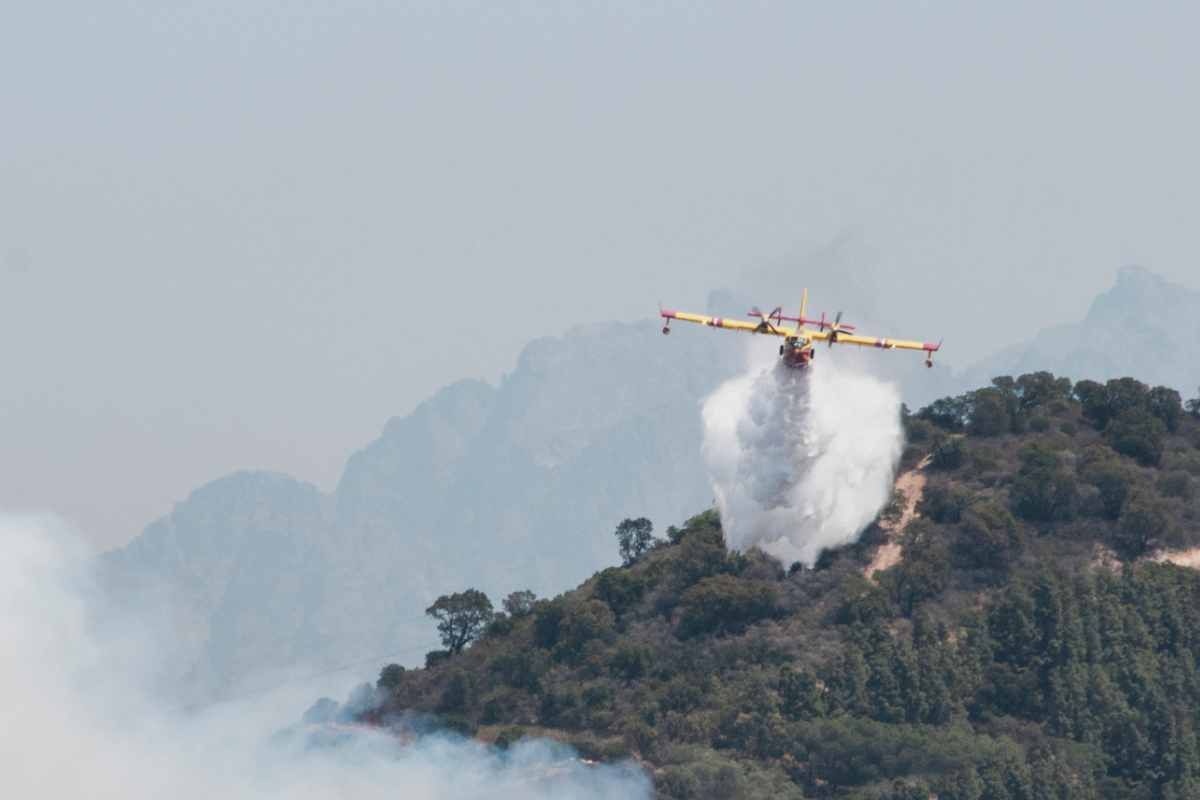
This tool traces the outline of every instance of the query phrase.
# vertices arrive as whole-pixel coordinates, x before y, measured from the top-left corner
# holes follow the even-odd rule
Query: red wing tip
[[[942,343],[938,342],[939,343],[924,343],[923,349],[930,352],[934,352],[939,350]]]
[[[677,312],[673,310],[660,308],[660,316],[664,318],[676,318]]]

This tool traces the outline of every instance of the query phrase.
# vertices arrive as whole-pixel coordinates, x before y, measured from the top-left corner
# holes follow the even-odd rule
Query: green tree
[[[555,649],[556,658],[574,659],[582,655],[585,645],[592,640],[598,639],[606,641],[612,638],[615,630],[615,618],[611,609],[605,604],[597,600],[588,600],[568,607],[559,624],[558,639]]]
[[[1111,420],[1105,432],[1106,438],[1113,449],[1122,454],[1134,458],[1144,466],[1157,465],[1161,459],[1166,426],[1160,419],[1141,409],[1127,409]]]
[[[879,796],[880,800],[927,800],[932,796],[929,786],[921,781],[912,782],[906,780],[896,779],[889,790]]]
[[[1084,416],[1093,422],[1097,429],[1105,430],[1110,421],[1127,411],[1138,410],[1150,411],[1150,388],[1131,377],[1110,380],[1102,385],[1092,381],[1082,381],[1075,386],[1075,394],[1081,403]]]
[[[627,681],[632,681],[641,678],[653,663],[653,652],[650,648],[643,645],[627,644],[620,644],[609,660],[609,670],[614,676]]]
[[[966,448],[961,437],[943,434],[939,434],[934,437],[931,450],[931,464],[935,469],[946,470],[954,470],[962,466],[964,460]]]
[[[681,613],[679,627],[680,635],[685,638],[711,632],[740,632],[753,622],[776,615],[778,608],[778,598],[775,589],[767,583],[743,579],[728,575],[717,575],[702,580],[687,590],[680,599]]]
[[[451,676],[444,688],[437,707],[438,711],[442,713],[464,711],[469,704],[475,693],[475,686],[472,674],[461,671],[455,671]]]
[[[629,570],[614,567],[603,570],[596,579],[595,594],[602,600],[619,616],[631,608],[641,599],[646,587],[643,577]]]
[[[628,566],[633,563],[653,546],[654,540],[652,535],[653,525],[649,519],[643,517],[634,519],[626,519],[619,523],[614,532],[618,542],[619,550],[624,564]]]
[[[460,653],[466,645],[477,638],[494,616],[493,606],[485,593],[474,589],[468,589],[463,592],[441,596],[424,612],[438,621],[437,629],[443,644],[451,656]]]
[[[1148,386],[1130,376],[1107,381],[1105,385],[1105,412],[1109,420],[1115,418],[1125,411],[1148,408],[1150,390]]]
[[[824,674],[824,681],[829,688],[835,710],[857,716],[869,713],[870,701],[868,690],[870,675],[862,650],[857,644],[852,643],[842,650],[841,658],[832,664]]]
[[[530,590],[520,590],[513,592],[506,596],[502,602],[503,609],[512,617],[517,618],[525,617],[532,612],[536,598],[536,594]]]
[[[970,492],[959,485],[950,485],[939,483],[933,483],[925,489],[918,508],[921,515],[939,523],[956,523],[960,521],[970,499]]]
[[[842,590],[844,598],[834,617],[837,624],[870,626],[882,621],[895,617],[895,611],[889,598],[881,587],[868,579],[852,575],[846,578]]]
[[[973,766],[969,766],[953,774],[945,777],[934,787],[938,800],[982,800],[983,794],[983,787],[976,770]]]
[[[678,548],[678,552],[672,563],[672,570],[679,585],[688,586],[704,578],[725,572],[731,568],[723,532],[719,525],[706,524],[694,528],[690,525]]]
[[[1022,410],[1026,411],[1041,406],[1045,406],[1057,401],[1065,401],[1070,398],[1072,387],[1071,381],[1066,377],[1057,378],[1051,373],[1044,371],[1022,374],[1016,381],[1016,388]]]
[[[1118,519],[1136,480],[1136,474],[1128,467],[1112,457],[1089,465],[1084,471],[1084,478],[1097,487],[1104,515],[1109,519]]]
[[[1071,519],[1074,515],[1078,493],[1075,478],[1060,466],[1057,454],[1037,443],[1025,447],[1020,453],[1021,465],[1010,489],[1010,499],[1013,510],[1018,516],[1031,521],[1046,522]]]
[[[1160,501],[1148,492],[1139,492],[1132,497],[1122,512],[1115,531],[1112,544],[1117,553],[1126,559],[1131,560],[1141,556],[1161,543],[1167,534],[1170,521]]]
[[[1198,389],[1198,397],[1188,400],[1186,404],[1186,410],[1192,417],[1200,419],[1200,389]]]
[[[534,691],[538,690],[540,676],[545,670],[544,657],[539,657],[539,651],[528,648],[522,648],[511,652],[504,652],[494,658],[489,666],[490,671],[506,685],[514,688]]]
[[[387,665],[382,669],[376,685],[378,688],[390,691],[394,691],[402,683],[405,672],[405,668],[398,664],[393,663]]]
[[[1162,421],[1167,431],[1173,433],[1177,431],[1179,422],[1183,414],[1183,408],[1181,396],[1177,390],[1168,387],[1158,386],[1150,390],[1148,398],[1148,410],[1156,417]]]
[[[535,606],[533,631],[535,643],[542,648],[551,649],[559,642],[562,621],[566,614],[566,602],[561,596],[549,601],[541,601]]]
[[[1002,387],[981,389],[973,393],[970,418],[967,427],[968,433],[973,436],[989,437],[999,435],[1010,430],[1013,421],[1009,406],[1009,399]]]
[[[1020,530],[1016,521],[1007,510],[991,501],[984,501],[973,505],[963,513],[956,548],[959,562],[977,568],[997,570],[1007,569],[1020,552],[1021,544]]]
[[[809,719],[815,717],[823,717],[826,712],[824,693],[816,678],[809,670],[802,668],[794,670],[786,665],[781,671],[779,682],[780,707],[783,714],[794,720]]]
[[[970,415],[970,395],[962,395],[957,397],[946,397],[938,399],[918,412],[918,418],[925,420],[947,431],[956,432],[963,430]]]
[[[1091,421],[1096,427],[1101,428],[1107,423],[1107,395],[1104,385],[1092,380],[1082,380],[1075,384],[1073,392],[1080,403],[1084,417]]]
[[[914,415],[907,414],[907,407],[902,403],[902,425],[906,441],[919,443],[927,441],[933,434],[936,427],[931,423]]]
[[[1151,388],[1132,378],[1127,377],[1110,380],[1102,386],[1094,381],[1081,381],[1075,388],[1075,393],[1081,403],[1084,415],[1093,422],[1098,429],[1106,430],[1111,422],[1125,417],[1128,422],[1146,415],[1158,420],[1166,432],[1175,432],[1184,410],[1179,393],[1170,387],[1159,386]]]
[[[1167,473],[1160,478],[1157,484],[1160,494],[1166,497],[1175,497],[1186,501],[1191,499],[1193,494],[1191,476],[1186,472],[1178,470]]]
[[[906,616],[911,615],[917,604],[942,592],[948,584],[950,573],[950,558],[944,541],[936,535],[934,528],[923,520],[917,520],[906,528],[902,537],[902,559],[900,563],[881,573],[881,584],[889,588],[892,598]]]

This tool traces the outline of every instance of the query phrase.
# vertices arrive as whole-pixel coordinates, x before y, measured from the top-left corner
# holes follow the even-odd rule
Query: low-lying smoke
[[[729,546],[743,550],[756,545],[786,565],[796,561],[811,565],[822,550],[854,541],[890,498],[895,470],[903,445],[899,393],[893,385],[834,364],[834,359],[823,359],[806,370],[790,369],[780,363],[754,368],[722,385],[703,402],[704,453]]]
[[[600,800],[649,797],[649,780],[636,768],[588,767],[560,744],[524,741],[503,753],[473,741],[434,735],[408,742],[362,727],[336,726],[323,737],[307,736],[303,726],[292,727],[292,735],[279,735],[279,697],[222,705],[198,714],[184,714],[161,705],[143,689],[156,656],[138,635],[137,620],[109,621],[100,637],[93,622],[97,601],[88,588],[82,552],[73,546],[73,537],[50,519],[0,516],[0,688],[7,698],[0,706],[0,791],[10,798],[111,798],[195,800],[202,798],[397,798],[586,798]]]

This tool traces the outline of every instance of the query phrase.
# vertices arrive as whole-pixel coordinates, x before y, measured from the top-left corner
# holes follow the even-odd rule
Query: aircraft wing
[[[780,336],[790,336],[795,334],[795,328],[777,326],[769,323],[757,323],[735,319],[721,318],[663,309],[659,314],[665,319],[672,319],[719,328],[742,331],[750,333],[762,333]]]
[[[842,332],[837,334],[834,344],[847,344],[865,347],[874,347],[884,349],[901,349],[934,352],[940,348],[940,344],[928,343],[916,341],[880,338],[857,335]],[[832,334],[828,331],[805,331],[806,335],[816,341],[828,341]]]

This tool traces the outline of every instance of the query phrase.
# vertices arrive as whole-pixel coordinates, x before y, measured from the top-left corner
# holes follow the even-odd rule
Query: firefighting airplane
[[[805,368],[815,356],[814,341],[825,341],[830,348],[835,344],[847,344],[885,349],[902,349],[926,352],[925,366],[933,367],[933,353],[940,349],[941,344],[861,336],[854,334],[855,326],[841,322],[842,312],[838,312],[833,320],[827,320],[823,311],[819,320],[806,318],[808,294],[806,288],[803,292],[799,317],[784,316],[781,306],[767,314],[755,307],[748,316],[760,318],[758,323],[674,311],[660,308],[660,315],[665,321],[662,334],[670,334],[670,320],[680,320],[714,327],[784,337],[784,342],[779,349],[780,358],[788,367]],[[784,326],[783,322],[795,322],[795,327]],[[816,325],[816,329],[805,328],[804,325]]]

